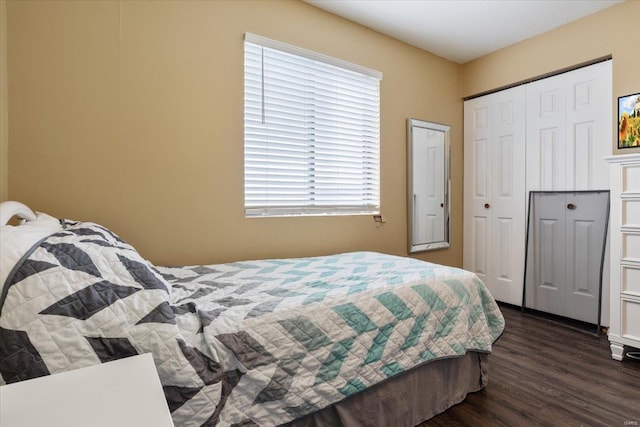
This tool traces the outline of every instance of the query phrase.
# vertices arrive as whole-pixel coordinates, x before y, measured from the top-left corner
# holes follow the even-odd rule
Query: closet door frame
[[[464,101],[464,178],[463,267],[475,273],[484,281],[495,298],[499,301],[522,306],[524,288],[525,246],[529,191],[546,190],[609,190],[608,165],[604,157],[611,154],[612,144],[610,133],[612,126],[612,58],[602,58],[597,62],[533,81]],[[525,118],[522,140],[524,145],[524,165],[520,171],[525,175],[520,218],[521,228],[512,234],[521,238],[521,251],[510,251],[510,258],[520,258],[512,262],[519,265],[520,276],[513,281],[517,290],[506,293],[500,287],[493,259],[496,259],[500,239],[495,234],[497,228],[504,224],[493,220],[493,212],[484,212],[480,207],[486,203],[493,208],[494,187],[490,175],[496,161],[490,147],[494,133],[495,100],[501,93],[520,88],[525,91],[523,103]],[[537,127],[536,134],[542,129],[543,142],[556,151],[542,151],[540,146],[531,142],[534,134],[530,124],[530,113],[536,102],[545,109],[545,114]],[[608,264],[605,264],[601,316],[606,327],[609,323],[609,302]],[[474,125],[477,107],[483,107],[486,125],[479,136]],[[590,103],[601,105],[607,113],[596,113],[597,124],[592,126],[588,123],[592,118],[587,111]],[[545,97],[538,100],[529,95],[533,88],[545,88]],[[575,142],[581,138],[589,141],[589,148],[582,152]],[[586,174],[595,171],[595,175],[587,179],[579,179]],[[589,158],[585,165],[574,160]],[[475,157],[480,153],[487,158],[481,161]],[[481,165],[481,174],[473,163]],[[479,183],[484,191],[479,193]],[[477,182],[480,174],[482,182]],[[573,144],[566,143],[569,138]],[[609,250],[607,245],[606,258]]]

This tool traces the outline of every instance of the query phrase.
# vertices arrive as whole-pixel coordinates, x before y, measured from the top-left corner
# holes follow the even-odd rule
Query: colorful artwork
[[[618,148],[627,148],[640,147],[640,94],[634,94],[621,97],[618,98]]]

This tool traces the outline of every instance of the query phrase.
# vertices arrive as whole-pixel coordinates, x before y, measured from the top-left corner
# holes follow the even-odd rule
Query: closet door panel
[[[564,74],[565,79],[567,98],[567,129],[567,156],[566,190],[596,190],[609,188],[609,180],[608,165],[604,157],[611,154],[611,102],[609,94],[611,93],[611,65],[610,60]]]
[[[489,174],[490,166],[490,141],[486,138],[478,138],[473,141],[472,151],[473,161],[473,175],[472,194],[473,200],[477,203],[483,203],[489,200],[490,178]]]
[[[465,145],[464,149],[465,173],[464,268],[475,273],[483,280],[494,297],[499,301],[520,305],[522,298],[523,268],[525,231],[525,136],[525,87],[517,87],[465,102]]]
[[[565,138],[566,118],[566,103],[564,75],[560,75],[533,82],[526,86],[526,157],[527,161],[526,186],[528,191],[549,191],[563,189],[566,184],[565,170],[566,158]]]
[[[593,121],[587,121],[580,123],[574,123],[570,130],[567,147],[568,152],[566,157],[571,159],[567,165],[567,187],[577,190],[587,190],[594,187],[593,164],[594,151],[595,151]]]
[[[492,236],[488,243],[491,248],[492,257],[491,261],[493,265],[492,274],[492,294],[497,300],[516,305],[521,305],[522,299],[522,275],[518,260],[513,251],[519,252],[519,248],[517,244],[513,239],[518,240],[514,231],[518,228],[513,218],[505,217],[497,217],[492,219]]]
[[[611,60],[527,84],[527,191],[592,190],[607,189],[609,185],[608,167],[604,157],[611,154],[611,67]]]
[[[526,306],[537,310],[559,315],[563,315],[565,287],[565,221],[564,194],[552,194],[539,195],[532,209],[530,226],[533,231],[530,235],[529,239],[527,263],[527,281]]]
[[[609,193],[570,193],[566,195],[566,205],[574,208],[566,210],[566,286],[565,290],[566,310],[565,316],[587,322],[597,324],[598,320],[598,305],[603,246]]]
[[[525,129],[525,91],[522,86],[494,94],[494,122],[493,143],[491,152],[492,160],[491,195],[491,237],[490,241],[493,267],[491,279],[494,285],[496,298],[501,301],[517,305],[521,305],[525,247]]]
[[[465,269],[473,272],[490,287],[489,244],[489,238],[491,231],[490,211],[491,183],[491,145],[493,116],[492,111],[492,100],[489,95],[465,102],[464,127],[465,138],[464,151],[465,175],[464,198],[464,229],[465,243],[463,249],[463,265]]]
[[[472,220],[472,233],[470,236],[472,243],[471,245],[473,249],[471,252],[470,259],[468,258],[469,266],[465,268],[475,273],[485,284],[489,284],[489,267],[488,262],[490,258],[488,253],[490,221],[487,216],[474,216]]]

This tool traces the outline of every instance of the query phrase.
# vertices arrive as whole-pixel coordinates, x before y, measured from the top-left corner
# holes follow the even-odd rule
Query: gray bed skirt
[[[488,354],[471,352],[461,357],[435,360],[415,368],[406,373],[385,381],[346,399],[334,405],[289,423],[286,427],[334,427],[338,426],[413,427],[463,401],[468,393],[481,390],[486,386],[488,379]]]

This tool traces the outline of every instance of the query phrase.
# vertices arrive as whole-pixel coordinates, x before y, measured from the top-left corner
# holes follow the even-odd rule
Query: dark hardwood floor
[[[612,360],[606,335],[598,337],[579,331],[530,315],[523,314],[515,308],[500,306],[506,320],[505,332],[494,345],[490,361],[489,384],[484,390],[468,395],[465,401],[424,423],[418,427],[448,426],[640,426],[640,361],[628,359],[621,362]]]

